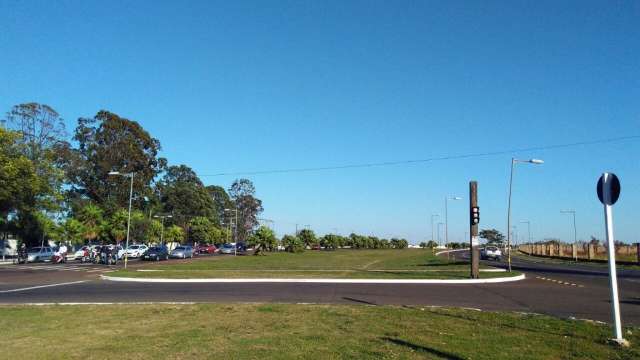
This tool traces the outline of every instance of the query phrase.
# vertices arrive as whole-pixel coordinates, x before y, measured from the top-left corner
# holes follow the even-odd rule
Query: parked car
[[[141,244],[134,244],[136,245],[131,245],[127,248],[126,252],[128,257],[137,258],[142,256],[149,248],[147,245]]]
[[[27,255],[27,262],[31,262],[46,261],[51,260],[54,253],[53,249],[50,247],[35,247],[28,250]]]
[[[78,250],[74,253],[74,260],[84,262],[88,261],[90,257],[91,253],[91,247],[86,245],[84,246],[83,246]]]
[[[193,248],[190,246],[187,245],[183,246],[179,246],[177,247],[171,252],[170,257],[175,258],[180,258],[184,259],[189,258],[193,258]]]
[[[213,254],[220,251],[218,249],[215,245],[211,244],[201,244],[203,245],[198,245],[197,249],[197,253],[202,254]]]
[[[231,244],[224,244],[220,249],[220,253],[223,254],[235,254],[236,252],[235,245]]]
[[[155,246],[157,247],[152,247],[147,250],[146,253],[143,254],[141,258],[143,260],[153,260],[158,261],[163,260],[167,260],[169,259],[169,255],[168,250],[165,246]]]
[[[487,246],[481,250],[481,259],[486,260],[495,260],[500,261],[502,257],[502,253],[500,249],[498,247],[494,246]]]

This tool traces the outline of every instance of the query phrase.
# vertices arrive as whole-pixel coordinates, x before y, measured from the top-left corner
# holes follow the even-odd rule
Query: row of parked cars
[[[130,258],[139,258],[142,260],[167,260],[170,258],[178,258],[182,259],[191,258],[195,255],[200,254],[233,254],[237,253],[242,254],[246,251],[246,248],[240,244],[236,245],[232,244],[201,244],[196,247],[189,245],[180,245],[170,250],[165,245],[154,246],[150,246],[143,244],[132,244],[126,249],[119,245],[108,245],[117,249],[117,260],[124,259],[125,254]],[[47,246],[41,246],[28,249],[27,254],[27,261],[31,262],[50,261],[57,252],[54,248]],[[87,253],[93,253],[95,249],[102,245],[85,245],[73,253],[73,258],[77,260],[83,259]]]

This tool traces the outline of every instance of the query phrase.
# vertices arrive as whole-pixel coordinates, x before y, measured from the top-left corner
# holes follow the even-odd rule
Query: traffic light
[[[471,225],[475,225],[479,224],[480,220],[479,207],[472,207],[471,210]]]

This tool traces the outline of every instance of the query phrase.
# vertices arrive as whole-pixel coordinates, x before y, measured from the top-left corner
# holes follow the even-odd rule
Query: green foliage
[[[84,242],[85,234],[85,230],[83,224],[75,218],[69,218],[62,224],[61,228],[62,238],[66,241],[70,241],[74,245],[82,245]]]
[[[404,239],[400,239],[394,238],[390,240],[391,247],[395,249],[404,249],[408,247],[408,241]]]
[[[197,217],[204,217],[217,222],[216,209],[213,199],[196,174],[192,169],[184,165],[167,167],[166,173],[158,185],[157,188],[161,195],[161,201],[164,207],[164,212],[172,214],[171,221],[181,226],[186,227],[190,219]]]
[[[164,230],[164,242],[175,242],[180,243],[184,241],[185,239],[185,234],[184,230],[180,227],[176,225],[173,225]]]
[[[109,232],[112,238],[117,242],[121,242],[125,240],[127,231],[128,215],[128,210],[124,209],[119,209],[113,213],[108,222],[109,226]]]
[[[209,242],[213,240],[216,235],[217,229],[213,223],[209,218],[205,217],[196,217],[189,222],[189,237],[190,241],[195,242]]]
[[[100,235],[102,231],[103,215],[103,211],[97,206],[93,204],[89,204],[84,207],[77,212],[76,218],[83,226],[84,231],[83,234],[84,239],[88,241],[93,241],[97,239]]]
[[[305,244],[302,240],[295,236],[290,235],[286,235],[282,238],[281,242],[286,251],[294,253],[299,253],[304,252],[305,248]]]
[[[261,254],[265,251],[271,251],[275,249],[277,245],[277,240],[275,235],[273,231],[269,228],[265,226],[260,226],[257,231],[248,238],[247,243],[249,246],[253,246],[255,249],[255,255]]]
[[[320,246],[326,249],[329,249],[334,250],[338,248],[342,245],[342,239],[339,235],[328,234],[323,236],[320,240]]]
[[[479,232],[479,237],[484,239],[487,240],[487,243],[493,245],[501,246],[504,242],[505,237],[502,233],[495,229],[484,229]]]
[[[247,237],[259,224],[257,217],[263,210],[262,201],[255,197],[255,188],[252,182],[247,179],[237,179],[231,186],[229,190],[229,194],[235,205],[235,209],[238,211],[237,232],[238,239],[241,241],[247,238]]]
[[[430,248],[432,249],[437,247],[438,246],[437,242],[433,241],[434,240],[429,240],[426,245],[426,247]]]
[[[305,247],[311,247],[314,245],[318,244],[318,239],[317,239],[315,234],[312,230],[308,229],[304,229],[300,231],[299,231],[297,236],[303,243]]]

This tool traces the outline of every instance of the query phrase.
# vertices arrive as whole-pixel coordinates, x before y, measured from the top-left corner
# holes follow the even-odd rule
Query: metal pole
[[[507,242],[508,264],[508,271],[510,272],[512,271],[511,260],[511,206],[512,190],[513,176],[515,165],[515,158],[512,158],[511,167],[510,180],[509,185],[508,208],[508,212],[507,235]]]
[[[609,204],[604,206],[605,214],[605,220],[608,255],[608,261],[610,276],[611,303],[614,326],[615,341],[623,341],[620,314],[618,292],[616,267],[615,258],[615,248],[612,221],[612,208]]]
[[[440,216],[436,214],[432,214],[431,217],[431,231],[432,235],[431,240],[434,241],[436,240],[434,233],[434,217],[438,217]]]
[[[574,234],[574,245],[577,250],[577,239],[576,216],[576,215],[575,211],[573,211],[573,216]],[[576,252],[576,256],[575,260],[577,261],[577,251]]]
[[[161,227],[161,245],[164,245],[163,238],[164,225],[164,221],[165,217],[163,215],[161,218],[162,229]]]
[[[238,211],[236,207],[235,212],[235,218],[234,237],[235,244],[234,249],[234,256],[237,256],[237,251],[238,241],[237,237],[238,219]]]
[[[445,197],[445,246],[448,246],[448,197]]]
[[[472,180],[469,184],[470,194],[469,198],[470,210],[470,229],[469,233],[471,265],[470,274],[471,278],[475,279],[479,278],[479,243],[478,238],[479,224],[474,224],[473,217],[473,209],[478,207],[477,188],[477,182]]]
[[[126,269],[127,268],[127,264],[128,256],[126,249],[128,248],[130,233],[131,212],[132,206],[132,196],[133,184],[134,174],[132,171],[130,174],[131,179],[130,186],[130,193],[129,206],[128,217],[127,230],[127,234],[124,257],[125,256],[124,268]]]
[[[441,223],[438,223],[437,226],[437,236],[439,245],[442,246],[441,235],[440,226],[445,224]]]

